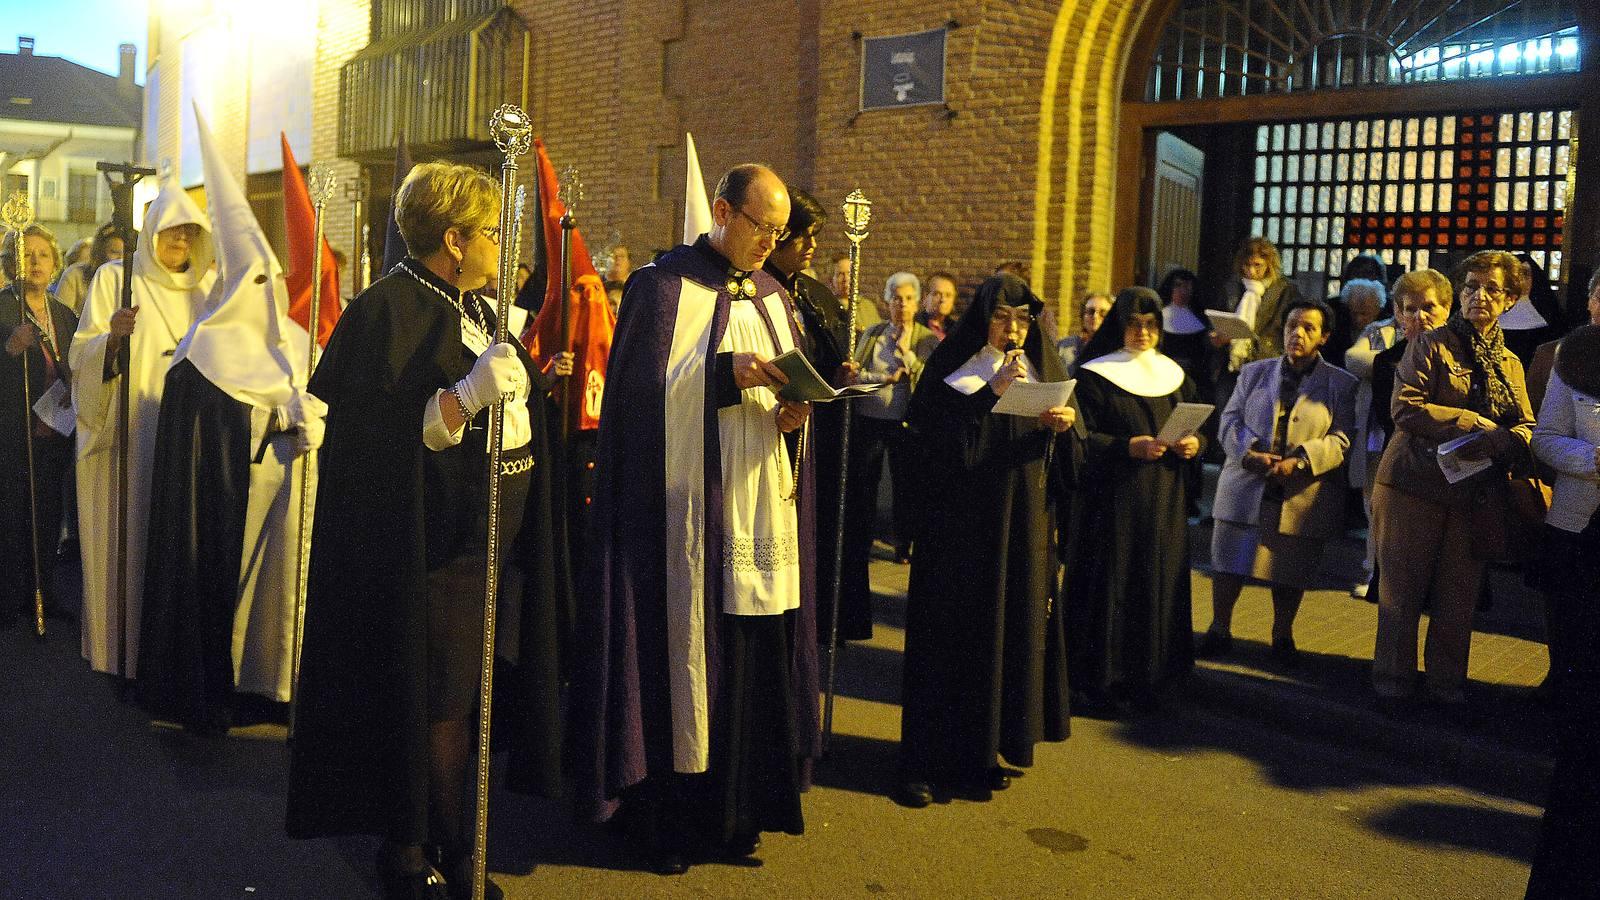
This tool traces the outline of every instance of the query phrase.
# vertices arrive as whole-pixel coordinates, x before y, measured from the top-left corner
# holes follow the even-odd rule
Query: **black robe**
[[[23,362],[26,358],[30,402],[35,404],[52,383],[47,380],[46,363],[39,341],[16,358],[0,351],[0,466],[9,475],[0,481],[0,572],[7,573],[0,577],[0,628],[10,623],[16,611],[33,607],[33,551],[29,539],[32,529],[28,471],[27,429],[38,422],[36,416],[23,409]],[[54,433],[39,434],[36,430],[33,445],[35,496],[38,506],[38,546],[46,607],[51,613],[64,611],[50,576],[55,558],[56,540],[63,514],[63,486],[71,471],[74,451],[72,438]],[[66,362],[78,319],[51,294],[47,304],[59,345],[55,357],[58,378],[70,383]],[[6,342],[23,317],[15,288],[0,290],[0,343]]]
[[[1014,765],[1030,766],[1036,742],[1065,740],[1070,730],[1062,607],[1057,598],[1056,525],[1080,440],[1076,432],[1053,435],[1029,420],[989,412],[999,398],[987,387],[965,396],[944,381],[982,345],[999,295],[1032,296],[1018,278],[997,276],[987,281],[959,326],[929,360],[912,401],[911,424],[926,451],[929,483],[940,487],[927,495],[925,528],[914,548],[908,596],[903,692],[901,767],[904,780],[954,784],[977,782],[1003,758]],[[1045,382],[1065,379],[1055,352],[1042,352],[1038,328],[1033,328],[1023,347]]]
[[[485,512],[478,501],[485,472],[482,437],[441,451],[428,451],[421,439],[426,401],[467,374],[472,360],[462,346],[459,314],[450,302],[409,275],[398,271],[377,281],[346,308],[309,387],[330,406],[321,460],[297,704],[297,732],[291,746],[286,830],[292,838],[375,833],[406,844],[428,840],[428,613],[426,574],[456,557]],[[547,668],[526,678],[497,669],[495,720],[515,743],[532,738],[517,722],[552,721],[547,655],[537,642],[513,651],[520,662]],[[503,594],[497,646],[506,657],[510,638],[551,619],[550,613],[507,610]],[[531,765],[560,754],[541,742],[560,740],[558,732],[537,734],[540,746],[513,748],[512,765]],[[544,774],[512,771],[507,778],[513,786],[543,786]],[[436,286],[450,290],[414,259],[407,264]],[[541,431],[542,403],[533,405],[536,438]],[[487,422],[487,409],[471,423],[475,430]],[[534,364],[519,347],[519,357],[532,373]],[[546,464],[534,447],[535,470]]]
[[[830,636],[837,546],[843,432],[848,421],[849,403],[836,402],[812,405],[810,451],[814,461],[816,481],[816,591],[817,607],[816,640],[825,644]],[[831,379],[838,368],[850,355],[848,324],[838,300],[825,284],[803,273],[787,275],[769,263],[764,269],[788,288],[798,315],[804,350],[813,367],[826,379]]]
[[[138,673],[139,694],[147,711],[154,717],[193,727],[226,729],[233,692],[232,636],[244,547],[250,485],[251,445],[251,407],[220,390],[186,358],[168,370],[158,421],[154,455]]]
[[[1079,512],[1067,578],[1067,633],[1072,685],[1079,691],[1102,694],[1117,686],[1135,690],[1152,688],[1193,666],[1186,475],[1191,465],[1170,453],[1155,461],[1137,461],[1128,456],[1128,439],[1138,435],[1156,435],[1178,402],[1197,402],[1195,385],[1188,376],[1174,394],[1155,398],[1132,394],[1092,370],[1080,367],[1076,392],[1088,434],[1084,469],[1077,498]]]

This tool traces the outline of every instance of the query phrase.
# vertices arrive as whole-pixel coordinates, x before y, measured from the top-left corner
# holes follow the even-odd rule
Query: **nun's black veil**
[[[990,320],[998,306],[1027,307],[1033,317],[1043,310],[1043,303],[1022,280],[1011,274],[1000,274],[985,280],[977,289],[972,301],[952,332],[939,344],[926,363],[912,402],[911,418],[914,423],[929,412],[928,405],[939,392],[953,391],[944,380],[962,366],[987,343]],[[1066,380],[1066,373],[1053,347],[1045,351],[1041,330],[1036,323],[1029,330],[1023,342],[1023,351],[1046,382]]]
[[[1162,299],[1158,293],[1146,287],[1136,286],[1122,289],[1117,295],[1109,312],[1099,328],[1080,353],[1079,365],[1123,349],[1127,325],[1136,314],[1154,314],[1158,328],[1156,349],[1160,350],[1162,311]]]

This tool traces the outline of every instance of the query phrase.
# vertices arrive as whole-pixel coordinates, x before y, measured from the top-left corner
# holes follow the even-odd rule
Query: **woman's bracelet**
[[[464,418],[471,419],[478,411],[471,408],[462,395],[459,389],[459,384],[453,384],[447,389],[456,400]]]

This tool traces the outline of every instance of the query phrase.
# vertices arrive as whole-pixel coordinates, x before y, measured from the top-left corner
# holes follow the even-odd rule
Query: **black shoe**
[[[1129,694],[1128,701],[1134,710],[1143,714],[1153,713],[1160,710],[1161,702],[1159,694],[1152,688],[1147,686],[1133,689]]]
[[[900,784],[893,793],[893,800],[900,805],[910,808],[924,808],[933,802],[933,796],[931,788],[928,783],[920,781],[907,781]]]
[[[1095,690],[1087,691],[1073,690],[1070,696],[1071,715],[1104,720],[1117,720],[1129,716],[1133,710],[1126,701],[1107,692]]]
[[[992,791],[999,791],[1007,789],[1011,784],[1011,778],[1003,768],[999,767],[995,767],[989,771],[987,778],[987,786]]]
[[[1196,644],[1194,653],[1197,658],[1214,658],[1230,654],[1233,648],[1233,639],[1231,635],[1208,630]]]
[[[651,871],[658,875],[669,876],[683,875],[689,870],[690,866],[686,858],[682,853],[672,850],[661,850],[651,854],[650,863]]]
[[[759,832],[746,835],[736,835],[721,848],[723,857],[730,859],[739,859],[753,856],[760,848],[762,844]]]
[[[431,866],[422,871],[409,873],[391,872],[379,872],[386,900],[450,900],[452,895],[442,875]]]
[[[1302,660],[1302,655],[1292,638],[1282,639],[1273,639],[1270,654],[1272,661],[1280,667],[1289,668],[1297,666]]]
[[[429,858],[437,860],[436,865],[440,871],[450,873],[446,885],[448,897],[452,900],[469,900],[472,896],[473,862],[471,849],[454,849],[441,846],[428,847]],[[504,891],[485,873],[484,900],[504,900]]]

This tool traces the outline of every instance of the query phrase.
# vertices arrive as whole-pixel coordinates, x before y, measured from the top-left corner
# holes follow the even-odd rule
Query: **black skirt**
[[[486,514],[476,518],[476,527],[455,556],[427,574],[428,620],[428,695],[429,721],[436,722],[468,719],[477,707],[481,673],[488,522]],[[530,450],[525,447],[502,452],[499,530],[503,561],[520,529],[530,482]]]

